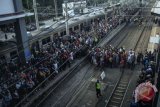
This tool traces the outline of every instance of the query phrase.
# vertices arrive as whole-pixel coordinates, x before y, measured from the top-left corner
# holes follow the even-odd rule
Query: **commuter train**
[[[27,35],[30,35],[29,38],[29,43],[30,51],[33,47],[36,50],[40,50],[41,48],[45,48],[48,44],[49,43],[53,41],[53,37],[56,35],[63,36],[67,35],[66,34],[65,24],[63,23],[59,23],[58,28],[52,29],[47,29],[41,33],[39,34],[32,35],[30,33]],[[83,29],[85,29],[87,30],[89,25],[94,21],[98,19],[105,18],[105,14],[101,12],[102,13],[92,13],[91,15],[85,14],[87,15],[83,15],[83,18],[80,17],[76,19],[77,18],[72,18],[72,23],[69,23],[69,31],[79,31]],[[16,40],[7,40],[9,41],[2,42],[0,41],[0,59],[5,60],[8,62],[12,59],[12,60],[16,60],[18,57],[19,53],[17,49],[17,47]]]
[[[113,12],[111,12],[116,10],[118,6],[119,8],[121,4],[119,3],[113,5],[108,8],[99,8],[99,11],[94,8],[93,7],[94,12],[76,17],[70,19],[71,21],[71,23],[69,23],[69,31],[79,31],[83,29],[86,30],[88,30],[89,27],[92,22],[98,19],[104,19],[109,16],[111,16]],[[66,35],[65,22],[60,21],[60,22],[56,23],[58,24],[58,27],[57,27],[50,29],[52,27],[47,27],[47,29],[41,29],[43,30],[42,32],[37,34],[29,33],[28,32],[29,39],[28,41],[30,49],[31,51],[34,47],[34,50],[38,51],[39,50],[46,47],[48,44],[49,43],[53,41],[53,38],[55,35],[64,36]],[[13,60],[18,58],[19,52],[18,53],[17,47],[16,40],[14,39],[3,42],[1,40],[0,43],[0,59],[6,60],[8,63],[11,59]]]

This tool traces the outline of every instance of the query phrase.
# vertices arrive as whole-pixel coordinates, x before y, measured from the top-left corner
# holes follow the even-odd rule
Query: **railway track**
[[[88,64],[84,63],[85,64],[80,64],[80,68],[83,69],[84,67],[82,66],[90,67],[85,71],[83,71],[82,75],[78,75],[77,78],[79,77],[83,77],[82,79],[78,80],[78,84],[75,85],[75,83],[69,83],[73,85],[71,85],[67,84],[67,81],[71,80],[67,78],[71,78],[70,75],[71,73],[75,72],[79,72],[80,70],[81,69],[76,69],[69,73],[65,78],[60,81],[61,82],[57,84],[56,87],[55,87],[44,94],[45,95],[41,97],[43,98],[36,101],[32,104],[30,106],[40,107],[42,106],[51,107],[55,106],[59,105],[58,106],[63,103],[64,103],[64,106],[68,100],[72,98],[70,97],[74,97],[76,93],[78,93],[82,86],[83,87],[86,83],[87,85],[86,79],[91,78],[92,78],[93,75],[97,75],[96,74],[92,72],[96,72],[97,68],[95,71],[94,67]],[[120,42],[124,40],[128,34],[127,31],[128,33],[127,29],[125,34],[121,40],[118,39],[120,45]],[[68,87],[72,87],[72,88],[64,90],[62,90],[61,89],[65,88]],[[61,102],[63,101],[62,99],[66,100],[66,102]],[[61,94],[56,91],[60,91],[61,90]],[[105,39],[102,41],[105,42]],[[120,32],[123,33],[124,35],[124,32]],[[75,76],[73,73],[72,76],[74,75]],[[101,43],[104,44],[106,43]],[[86,75],[87,73],[87,77]],[[63,93],[64,92],[66,93]],[[73,94],[70,94],[71,93]],[[48,105],[45,105],[46,104]]]
[[[131,36],[132,38],[134,34],[135,35],[139,32],[135,33],[132,33],[137,31],[137,27],[133,25],[130,29],[126,29],[118,34],[115,38],[108,43],[109,44],[113,46],[117,47],[123,42],[124,44],[127,40],[131,39]],[[123,93],[124,92],[125,95],[125,91],[123,91],[123,90],[127,88],[129,79],[130,79],[130,71],[129,74],[125,75],[122,75],[121,80],[117,88],[120,90],[115,90],[118,92],[116,93],[115,94],[119,96],[123,96],[122,92]],[[117,101],[113,101],[112,103],[117,103]],[[117,97],[116,96],[117,99],[115,100],[121,99]],[[143,30],[144,29],[140,30],[143,31]],[[117,93],[119,92],[121,92],[121,93]],[[67,107],[69,107],[68,105]],[[127,38],[129,39],[126,39]]]
[[[115,87],[114,88],[112,93],[106,105],[106,107],[121,107],[122,102],[125,95],[126,91],[128,88],[129,82],[130,84],[130,79],[133,73],[133,70],[128,69],[124,69]],[[138,27],[134,27],[128,32],[128,36],[118,45],[118,47],[125,46],[126,46],[126,50],[128,50],[132,48],[134,51],[135,49],[137,45],[136,45],[139,40],[138,38],[137,40],[133,42],[134,39],[138,37],[139,38],[141,37],[141,33],[142,33],[144,28],[143,27],[140,31]],[[130,43],[131,45],[128,44]],[[132,42],[134,43],[131,43]]]
[[[94,75],[96,75],[92,72],[97,72],[95,71],[99,69],[94,69],[95,67],[89,63],[85,62],[85,64],[83,61],[83,63],[79,65],[79,67],[75,69],[68,74],[55,86],[46,92],[46,95],[45,93],[43,97],[42,95],[42,99],[36,101],[32,104],[30,106],[40,107],[45,105],[44,104],[46,101],[49,102],[53,103],[54,102],[49,99],[56,100],[54,104],[50,104],[46,105],[46,107],[49,106],[51,107],[59,104],[60,100],[65,96],[74,96],[69,93],[76,93],[77,91],[77,87],[82,86],[87,83],[83,82],[87,80],[84,80],[90,78]],[[55,92],[60,91],[58,90],[62,88],[62,87],[66,88],[67,86],[64,86],[65,83],[65,85],[67,84],[68,86],[69,87],[74,87],[69,89],[63,90],[62,91],[64,92],[66,93],[59,93],[64,95],[60,95]],[[75,81],[77,76],[77,78],[82,77],[82,78],[77,81],[76,82],[78,83],[73,82],[73,83],[66,83],[71,80],[69,79],[74,77],[72,76],[75,76],[74,80],[75,78]],[[104,43],[107,38],[106,36],[106,38],[102,40],[102,44],[106,44]],[[68,84],[72,84],[72,86],[69,86]],[[70,98],[66,99],[64,100],[66,101]],[[78,76],[75,75],[76,72]],[[57,98],[58,96],[62,96],[58,98]],[[88,69],[86,71],[85,68],[86,68]],[[49,97],[53,96],[52,97],[52,98]],[[79,75],[82,74],[84,75]],[[86,67],[90,67],[88,68]],[[54,95],[54,99],[53,97]]]
[[[152,28],[151,24],[152,26],[152,22],[150,19],[148,22],[142,25],[143,27],[144,25],[144,31],[143,29],[142,36],[140,38],[138,44],[137,42],[137,46],[135,50],[136,53],[141,52],[144,54],[148,46],[149,39],[151,32]],[[136,87],[136,80],[138,79],[137,72],[139,75],[139,71],[141,68],[141,65],[138,65],[136,68],[138,71],[134,72],[134,74],[133,74],[135,77],[132,76],[130,80],[130,82],[128,86],[128,89],[125,94],[121,105],[120,107],[128,107],[130,105],[130,101],[131,103],[133,96],[132,98],[132,94],[134,90]],[[139,66],[140,68],[138,68]]]
[[[116,46],[114,47],[117,47],[123,40],[124,42],[124,40],[128,35],[129,37],[128,32],[128,31],[132,31],[132,25],[129,27],[125,27],[123,31],[122,31],[117,35],[110,41],[107,43],[106,44],[110,45],[114,45],[112,44],[116,42]],[[75,102],[78,95],[77,93],[80,93],[81,90],[85,90],[81,88],[79,91],[79,92],[76,93],[75,96],[72,96],[75,98],[71,99],[71,100],[67,105],[66,107],[73,107],[71,106],[75,107],[71,104],[74,102]],[[91,79],[91,76],[88,81],[89,81],[87,84],[87,81],[85,85],[87,86],[84,88],[88,89],[86,88],[89,87]],[[119,37],[122,33],[123,35],[120,37]],[[131,30],[130,28],[131,26]],[[94,70],[94,72],[95,72],[95,71]]]
[[[123,72],[120,77],[120,78],[117,83],[113,90],[113,91],[105,107],[123,107],[122,104],[123,106],[124,99],[127,93],[127,91],[129,87],[133,73],[133,71],[126,69],[125,68]],[[139,37],[136,38],[138,38],[136,43],[135,45],[131,45],[135,47],[131,48],[133,49],[137,52],[145,52],[145,51],[147,48],[148,43],[151,31],[151,22],[148,22],[144,27],[142,30],[142,31]],[[129,43],[126,43],[126,45],[130,43],[129,42],[132,42],[130,41],[127,42]],[[132,40],[131,38],[129,39],[133,41],[134,40],[136,39],[134,39]],[[132,32],[129,34],[133,35]],[[133,36],[129,36],[131,37],[132,37]]]
[[[99,68],[97,71],[93,65],[92,67],[89,63],[84,65],[86,65],[86,67],[90,66],[87,70],[82,69],[85,67],[81,68],[83,72],[84,75],[84,71],[86,74],[86,72],[90,74],[84,78],[87,78],[85,79],[81,79],[81,81],[79,81],[77,86],[71,86],[76,88],[72,89],[74,88],[72,88],[66,91],[66,93],[68,93],[68,95],[66,94],[62,95],[60,99],[59,97],[54,103],[49,106],[53,107],[57,105],[60,106],[61,106],[60,102],[64,101],[62,100],[65,96],[70,96],[74,97],[75,94],[76,96],[76,92],[77,93],[81,90],[82,90],[81,86],[82,87],[87,84],[88,84],[88,81],[86,80],[90,79],[95,75],[96,75],[97,72],[95,72],[100,70]],[[51,101],[47,101],[50,99],[46,98],[48,99],[45,99],[39,102],[42,102],[35,106],[39,107],[42,106],[45,101],[49,102]],[[55,92],[55,96],[53,97],[58,96],[55,91],[55,90],[51,92],[49,96],[52,95],[54,95],[53,92],[54,94]],[[126,29],[127,32],[125,32],[125,35],[122,39],[121,37],[121,41],[123,41],[126,35],[127,36],[128,36],[128,32]],[[70,93],[75,93],[73,95],[70,95]],[[55,99],[55,98],[51,97],[53,98],[49,98],[53,100]],[[76,87],[80,86],[79,89]],[[81,77],[85,77],[83,76],[85,75],[81,76]],[[68,98],[69,99],[64,99],[66,100],[70,99]],[[83,73],[80,71],[79,71],[79,72]],[[44,106],[47,107],[47,106],[48,105]],[[73,91],[74,90],[76,91]]]
[[[38,105],[34,105],[37,107],[41,107],[43,104],[47,104],[45,103],[43,103],[47,101],[48,102],[53,102],[51,101],[52,100],[48,101],[49,99],[56,100],[53,104],[50,104],[50,107],[59,106],[61,106],[62,101],[63,101],[62,99],[65,98],[66,101],[67,100],[72,97],[67,97],[69,98],[67,99],[65,97],[65,96],[70,96],[74,97],[76,94],[77,93],[81,90],[82,90],[83,86],[89,83],[86,80],[87,79],[91,79],[95,74],[96,76],[96,71],[100,71],[96,69],[95,71],[94,67],[89,64],[84,64],[86,65],[85,67],[89,67],[90,68],[87,68],[87,70],[82,69],[84,68],[83,66],[83,68],[81,68],[83,72],[84,75],[81,75],[81,77],[84,77],[86,78],[85,79],[83,78],[79,81],[77,85],[74,85],[74,82],[73,85],[71,87],[73,88],[71,88],[66,91],[65,92],[63,95],[59,95],[62,97],[58,98],[57,97],[59,96],[57,95],[55,90],[53,90],[48,94],[48,98],[44,98],[43,101],[42,99]],[[128,38],[128,35],[129,37],[132,32],[132,35],[134,31],[132,30],[137,28],[135,27],[133,27],[133,29],[128,28],[128,30],[127,29],[124,33],[123,31],[124,36],[122,37],[121,38],[121,39],[114,38],[113,41],[115,41],[115,39],[119,41],[115,42],[117,43],[117,47],[122,41],[127,40],[124,38]],[[88,76],[85,77],[85,76],[87,72],[88,74]],[[73,93],[72,95],[69,93]],[[45,105],[46,107],[49,105]],[[128,31],[129,29],[131,31]],[[60,86],[61,88],[63,87],[61,86]],[[53,96],[52,97],[52,98],[49,97]],[[80,70],[79,68],[78,70]],[[54,99],[53,97],[54,95]],[[125,84],[125,81],[124,82]],[[81,87],[78,87],[79,86]],[[63,91],[64,93],[64,90]],[[74,90],[76,91],[73,91]],[[57,101],[56,99],[57,98]]]
[[[151,22],[147,23],[145,26],[145,30],[144,28],[143,34],[140,39],[140,41],[137,46],[136,51],[137,52],[142,52],[144,55],[145,50],[146,50],[148,45],[149,39],[151,33],[152,25],[151,27]]]

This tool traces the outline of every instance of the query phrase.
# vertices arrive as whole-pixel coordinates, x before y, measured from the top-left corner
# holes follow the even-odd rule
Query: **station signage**
[[[159,44],[160,40],[160,37],[150,37],[150,38],[149,42],[152,43]]]

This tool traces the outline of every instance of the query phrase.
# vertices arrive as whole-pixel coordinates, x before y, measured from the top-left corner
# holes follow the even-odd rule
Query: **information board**
[[[155,43],[159,44],[160,38],[158,37],[150,37],[149,43],[150,42],[151,43]]]

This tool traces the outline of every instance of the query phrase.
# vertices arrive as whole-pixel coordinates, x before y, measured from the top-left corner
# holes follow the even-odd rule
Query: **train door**
[[[50,36],[49,37],[42,39],[42,42],[43,50],[46,50],[48,45],[51,41]]]
[[[61,37],[65,35],[66,35],[66,31],[62,31],[60,34]]]
[[[15,63],[19,62],[18,61],[18,55],[17,51],[14,51],[10,52],[10,59]]]
[[[32,43],[31,50],[31,51],[34,56],[36,51],[40,51],[40,48],[39,41],[34,42],[36,43]]]
[[[2,65],[6,63],[7,61],[5,56],[3,55],[1,56],[0,57],[0,65]]]
[[[74,31],[79,31],[79,26],[78,25],[74,27]]]
[[[83,29],[83,25],[84,26],[82,22],[80,25],[80,31],[84,30]]]
[[[73,33],[73,28],[69,28],[69,34]]]

